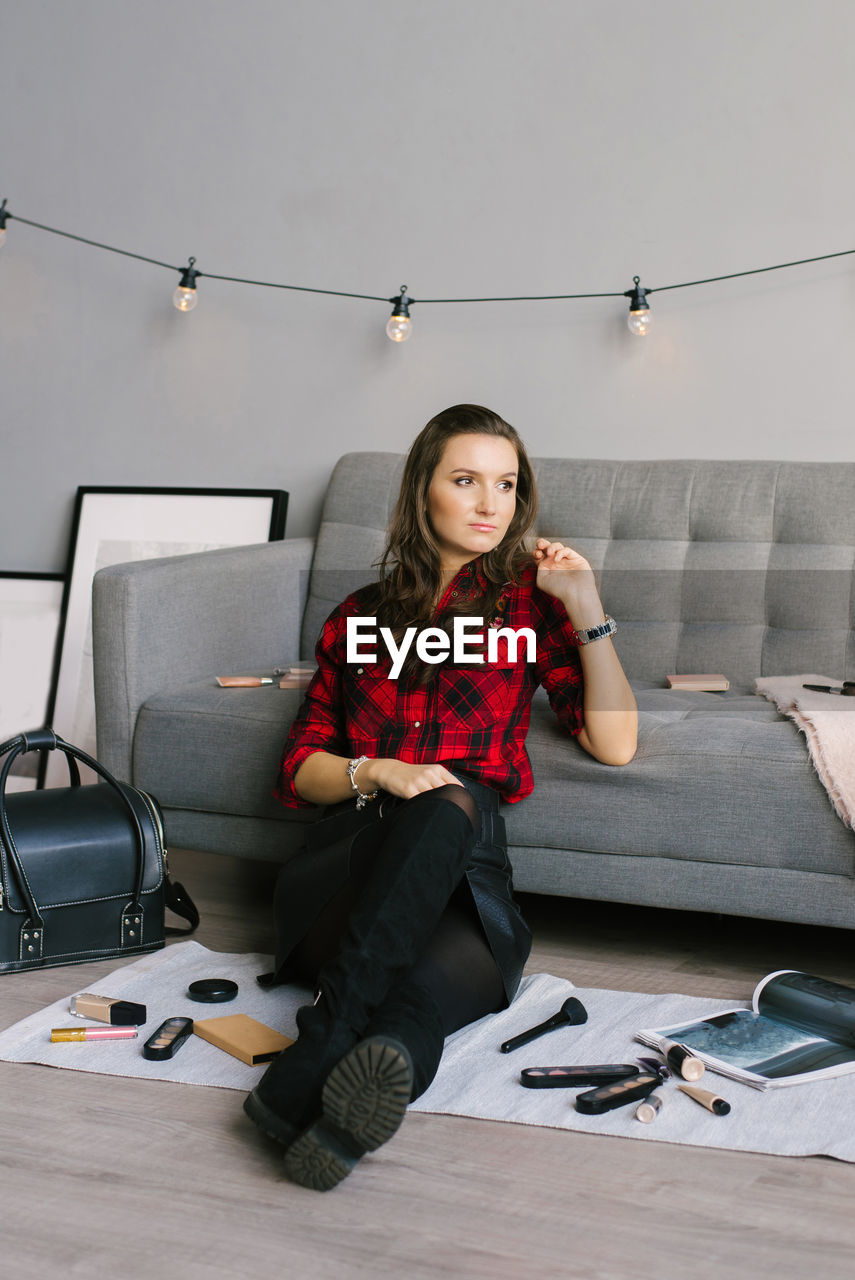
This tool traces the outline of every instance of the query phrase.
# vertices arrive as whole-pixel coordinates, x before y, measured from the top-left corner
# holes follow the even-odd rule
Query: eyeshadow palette
[[[194,1023],[191,1018],[175,1016],[165,1020],[145,1043],[142,1052],[146,1059],[157,1061],[167,1060],[173,1057],[193,1031]]]

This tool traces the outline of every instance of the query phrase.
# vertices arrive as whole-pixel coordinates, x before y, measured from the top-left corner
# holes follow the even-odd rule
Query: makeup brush
[[[574,997],[569,997],[563,1004],[559,1011],[542,1023],[519,1035],[503,1043],[500,1047],[500,1052],[507,1053],[562,1025],[578,1025],[587,1022],[588,1014],[580,1000]]]

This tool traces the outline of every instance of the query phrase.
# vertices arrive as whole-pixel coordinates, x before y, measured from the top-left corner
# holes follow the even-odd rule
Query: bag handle
[[[16,875],[22,895],[27,903],[31,922],[42,929],[44,924],[40,911],[30,888],[24,868],[18,856],[9,826],[6,808],[6,785],[11,766],[17,757],[30,751],[61,750],[67,758],[72,786],[80,786],[80,778],[75,759],[88,766],[117,792],[130,815],[132,828],[137,839],[138,861],[132,908],[141,910],[141,897],[144,874],[144,837],[138,817],[129,799],[118,782],[100,763],[83,751],[64,741],[50,727],[21,734],[0,747],[0,755],[7,753],[0,774],[0,833]]]

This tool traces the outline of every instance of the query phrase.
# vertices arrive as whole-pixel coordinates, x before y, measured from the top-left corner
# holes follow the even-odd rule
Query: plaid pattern
[[[525,643],[519,644],[516,662],[510,661],[505,640],[499,640],[497,662],[454,667],[450,657],[440,664],[437,675],[425,688],[405,678],[389,679],[390,659],[379,635],[376,650],[377,662],[346,663],[346,619],[361,615],[361,591],[353,592],[327,619],[316,648],[318,668],[285,743],[275,795],[289,808],[309,805],[294,791],[293,778],[305,759],[319,750],[350,758],[360,756],[394,758],[411,763],[442,763],[497,789],[506,801],[517,802],[533,790],[532,771],[525,744],[533,692],[542,683],[560,723],[571,735],[580,732],[583,722],[581,669],[573,631],[563,605],[535,587],[536,569],[533,564],[524,571],[521,582],[505,587],[493,626],[532,628],[537,638],[536,663],[527,663]],[[437,610],[440,615],[458,596],[465,598],[484,587],[476,561],[463,567],[449,586]],[[360,652],[371,652],[371,647],[363,642]]]

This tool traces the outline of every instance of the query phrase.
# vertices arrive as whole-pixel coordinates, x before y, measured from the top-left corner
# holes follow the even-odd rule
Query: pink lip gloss
[[[136,1038],[138,1034],[137,1027],[103,1026],[103,1027],[80,1027],[56,1028],[51,1030],[50,1038],[52,1043],[65,1042],[80,1042],[94,1040],[108,1040]]]

